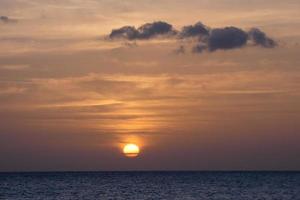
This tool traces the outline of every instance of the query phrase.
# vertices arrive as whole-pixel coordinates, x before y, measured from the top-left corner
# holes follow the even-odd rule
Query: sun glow
[[[138,155],[140,151],[139,147],[135,144],[126,144],[123,149],[123,153],[128,157],[134,157],[138,156]]]

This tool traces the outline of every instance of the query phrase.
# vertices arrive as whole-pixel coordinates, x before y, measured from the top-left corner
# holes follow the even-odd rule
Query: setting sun
[[[123,149],[123,153],[128,157],[134,157],[138,156],[138,155],[140,151],[139,147],[135,144],[126,144]]]

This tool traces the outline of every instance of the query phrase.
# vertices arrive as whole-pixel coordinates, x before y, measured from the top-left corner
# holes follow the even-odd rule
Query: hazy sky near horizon
[[[161,0],[0,0],[0,16],[7,16],[0,19],[0,171],[55,170],[300,170],[300,164],[300,2],[296,0],[281,1],[277,0]],[[253,45],[246,45],[241,48],[193,53],[188,47],[185,53],[175,53],[179,46],[185,45],[189,46],[191,41],[182,41],[175,38],[163,38],[138,41],[107,40],[111,30],[127,25],[136,26],[161,20],[171,24],[179,31],[182,27],[200,22],[212,28],[234,26],[246,31],[253,27],[259,28],[276,41],[277,47],[265,48]],[[127,143],[137,143],[141,148],[141,155],[135,159],[129,159],[123,156],[120,148]]]

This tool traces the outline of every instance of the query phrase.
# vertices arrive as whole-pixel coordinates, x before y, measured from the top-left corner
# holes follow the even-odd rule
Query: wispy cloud
[[[20,70],[24,70],[30,68],[30,65],[26,64],[12,64],[8,65],[0,65],[0,69],[9,70],[16,71]]]

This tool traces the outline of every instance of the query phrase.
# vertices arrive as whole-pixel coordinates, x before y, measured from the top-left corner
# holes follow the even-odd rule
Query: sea
[[[5,200],[93,200],[161,200],[261,200],[300,200],[300,172],[194,172],[165,172],[160,172],[157,171],[153,172],[41,172],[19,173],[0,173],[0,199]]]

